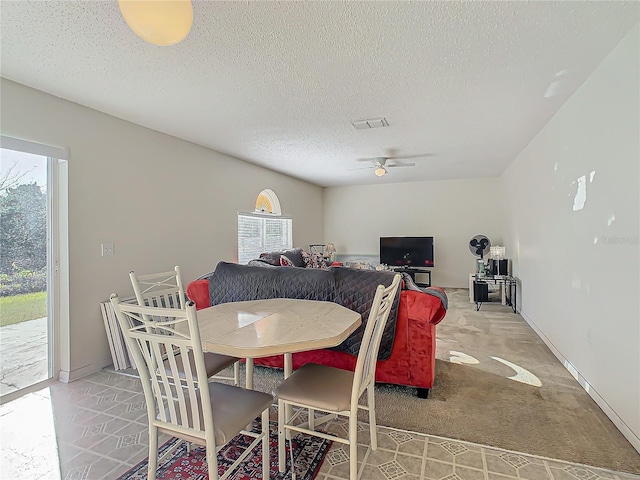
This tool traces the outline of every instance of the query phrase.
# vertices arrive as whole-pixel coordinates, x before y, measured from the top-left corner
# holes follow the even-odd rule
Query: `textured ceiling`
[[[640,2],[355,2],[250,2],[194,1],[194,27],[183,42],[166,48],[147,44],[132,33],[122,18],[116,1],[1,1],[1,75],[6,78],[129,121],[324,186],[498,176],[624,36],[640,19]],[[386,155],[390,150],[399,155],[433,154],[413,160],[415,167],[390,169],[387,175],[378,179],[371,169],[351,170],[366,165],[356,159]],[[350,122],[373,117],[386,117],[390,127],[356,131]]]

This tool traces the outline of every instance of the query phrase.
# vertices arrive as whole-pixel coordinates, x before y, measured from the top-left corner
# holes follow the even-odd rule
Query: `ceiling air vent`
[[[357,130],[361,130],[374,128],[385,127],[389,126],[387,121],[383,116],[378,118],[368,119],[356,121],[352,122],[353,127]]]

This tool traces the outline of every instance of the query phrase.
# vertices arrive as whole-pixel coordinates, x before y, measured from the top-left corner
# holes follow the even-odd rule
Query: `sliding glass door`
[[[0,390],[0,398],[3,403],[38,385],[51,379],[56,374],[57,330],[57,284],[59,277],[59,260],[57,234],[56,184],[58,159],[51,156],[31,152],[39,150],[38,145],[20,141],[13,143],[3,136],[0,151]]]

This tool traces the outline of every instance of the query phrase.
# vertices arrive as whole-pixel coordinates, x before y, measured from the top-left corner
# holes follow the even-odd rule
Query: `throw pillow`
[[[282,266],[289,267],[293,267],[294,265],[292,261],[286,256],[285,255],[281,255],[280,258],[280,265]]]
[[[304,267],[305,263],[303,257],[303,250],[300,248],[296,248],[292,249],[284,250],[280,253],[287,257],[292,262],[294,266],[299,267]]]
[[[322,254],[318,253],[309,253],[303,251],[302,253],[305,263],[305,267],[309,268],[313,268],[328,269],[326,262]]]
[[[281,254],[278,252],[266,252],[260,254],[259,258],[267,263],[268,263],[275,266],[280,266],[281,262],[280,258]]]

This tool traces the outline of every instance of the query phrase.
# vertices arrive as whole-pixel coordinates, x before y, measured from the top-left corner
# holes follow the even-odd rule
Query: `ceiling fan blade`
[[[390,164],[384,165],[387,167],[412,167],[416,165],[415,163],[393,163],[395,164]]]
[[[426,154],[405,155],[394,156],[388,157],[390,160],[401,159],[414,159],[426,157],[432,157],[436,155],[435,153],[424,153]]]
[[[375,167],[372,164],[371,166],[361,167],[352,168],[348,169],[349,171],[354,170],[371,169]]]

